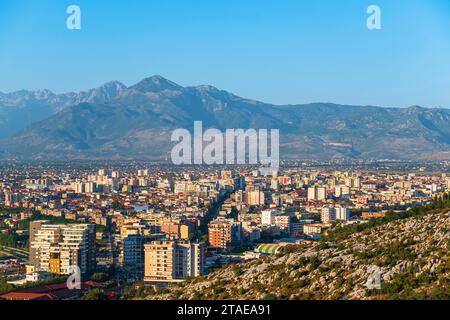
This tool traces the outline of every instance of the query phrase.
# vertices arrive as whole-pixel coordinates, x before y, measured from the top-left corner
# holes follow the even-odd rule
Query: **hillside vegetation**
[[[416,207],[404,213],[396,214],[366,224],[335,229],[321,241],[311,245],[291,246],[283,254],[228,266],[200,278],[191,279],[181,284],[150,295],[146,299],[450,299],[449,277],[450,261],[448,253],[450,217],[450,196],[447,195],[424,207]],[[380,273],[381,289],[368,289],[366,285],[372,266],[377,266]]]

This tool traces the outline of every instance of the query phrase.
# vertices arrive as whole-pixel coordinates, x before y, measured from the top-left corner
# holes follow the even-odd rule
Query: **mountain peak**
[[[198,85],[200,86],[196,86],[195,88],[200,91],[209,92],[216,92],[220,91],[219,89],[211,85]]]
[[[33,92],[34,97],[39,100],[49,99],[49,98],[54,96],[54,93],[47,89],[41,89],[43,90],[38,90]]]
[[[426,110],[426,109],[422,107],[417,105],[412,105],[414,106],[411,106],[407,108],[406,109],[409,114],[412,114],[421,113]]]
[[[106,88],[115,88],[119,90],[125,90],[127,87],[122,83],[118,81],[113,80],[106,83],[101,87]]]
[[[147,78],[143,80],[131,87],[130,88],[138,91],[146,93],[147,92],[157,92],[155,93],[161,92],[167,90],[178,90],[182,88],[183,87],[171,81],[166,79],[159,75],[154,75],[154,76]]]
[[[116,97],[123,91],[127,89],[125,85],[120,82],[116,81],[110,81],[99,87],[94,89],[92,89],[87,92],[87,96],[83,99],[80,99],[87,102],[98,103],[105,103],[109,102]]]

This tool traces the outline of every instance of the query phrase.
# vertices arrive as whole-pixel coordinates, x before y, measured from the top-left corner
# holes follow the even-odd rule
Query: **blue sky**
[[[269,0],[94,0],[0,0],[0,92],[8,92],[21,89],[36,89],[47,88],[57,93],[84,90],[111,80],[118,80],[131,85],[150,75],[159,74],[182,85],[210,84],[241,96],[278,104],[319,102],[390,106],[407,106],[414,105],[450,107],[450,0]],[[380,5],[382,12],[382,30],[372,32],[366,28],[366,8],[372,4]],[[71,4],[80,5],[82,15],[82,30],[70,31],[66,29],[66,8]]]

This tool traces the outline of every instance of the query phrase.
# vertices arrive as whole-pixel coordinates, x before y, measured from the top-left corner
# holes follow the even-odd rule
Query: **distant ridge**
[[[340,158],[365,159],[450,159],[450,109],[431,109],[415,106],[408,108],[386,108],[370,106],[349,106],[325,103],[279,106],[242,98],[211,86],[183,87],[158,75],[145,79],[129,87],[115,80],[85,92],[56,95],[48,90],[32,91],[24,90],[0,95],[0,146],[0,158],[9,159],[165,159],[171,147],[170,134],[176,128],[192,128],[194,120],[202,120],[204,127],[213,127],[223,130],[230,128],[280,128],[281,141],[280,156],[287,159],[327,159]]]

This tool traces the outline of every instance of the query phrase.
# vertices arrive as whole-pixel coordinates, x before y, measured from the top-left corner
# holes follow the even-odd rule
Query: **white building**
[[[96,263],[95,250],[95,225],[91,224],[73,224],[63,225],[49,224],[44,221],[30,229],[30,265],[34,266],[36,272],[46,272],[54,274],[58,274],[67,275],[73,272],[72,267],[75,266],[79,267],[82,274],[88,274],[94,271]]]
[[[316,224],[306,224],[303,226],[304,232],[304,233],[308,235],[313,234],[320,234],[322,231],[322,225]]]
[[[276,215],[274,218],[274,224],[284,231],[286,232],[290,231],[290,217],[286,215]]]
[[[336,186],[335,188],[335,192],[334,192],[336,197],[340,197],[344,196],[352,194],[351,193],[351,191],[349,187],[345,186]]]
[[[327,199],[326,198],[326,189],[327,188],[314,186],[315,187],[312,187],[308,188],[308,200],[316,200],[318,201]]]
[[[335,208],[329,207],[323,207],[321,211],[321,221],[324,223],[330,223],[336,220],[336,213]]]
[[[279,183],[277,178],[272,178],[271,181],[271,189],[276,190],[278,190],[279,186]]]
[[[188,241],[154,241],[145,245],[145,276],[144,280],[148,282],[176,282],[181,281],[185,278],[190,276],[194,277],[203,275],[205,262],[204,247],[204,243],[192,243]]]
[[[270,225],[274,224],[275,219],[275,215],[276,216],[280,215],[280,212],[276,210],[263,210],[261,213],[261,224],[264,225]]]
[[[335,210],[335,216],[336,220],[345,221],[349,221],[350,219],[350,209],[348,208],[340,207],[336,207]]]
[[[361,187],[361,179],[358,177],[348,177],[345,182],[346,186],[350,187],[351,188],[360,189]]]

